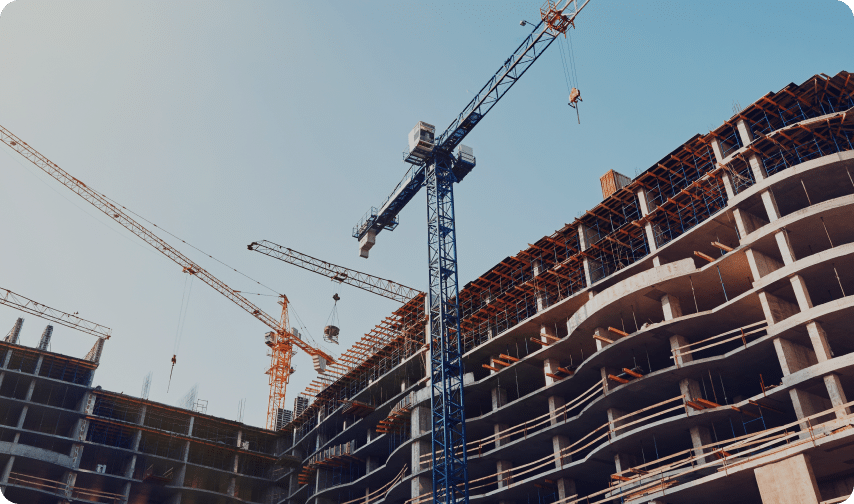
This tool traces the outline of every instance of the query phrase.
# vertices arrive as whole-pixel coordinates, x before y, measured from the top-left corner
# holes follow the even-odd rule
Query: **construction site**
[[[589,1],[546,1],[530,34],[443,132],[425,122],[416,122],[403,155],[408,171],[383,202],[366,213],[351,231],[363,259],[400,224],[399,213],[424,187],[427,198],[428,288],[424,291],[319,259],[267,240],[240,245],[245,249],[394,302],[399,306],[353,343],[345,340],[337,319],[338,291],[320,343],[297,327],[288,296],[277,294],[278,313],[269,314],[162,237],[163,230],[80,180],[2,125],[0,140],[12,154],[50,178],[68,197],[100,212],[192,279],[204,284],[267,328],[269,398],[264,427],[212,415],[193,389],[177,406],[149,399],[150,374],[139,396],[95,385],[95,373],[104,360],[130,358],[109,353],[113,329],[0,287],[0,306],[23,313],[0,344],[0,490],[12,503],[197,504],[411,504],[476,502],[486,504],[836,504],[846,502],[854,488],[854,400],[854,332],[852,328],[854,281],[854,79],[849,72],[821,73],[758,97],[705,134],[694,135],[630,178],[618,166],[600,173],[601,202],[590,209],[567,206],[566,215],[542,215],[556,230],[547,236],[520,236],[528,245],[475,277],[461,278],[458,265],[453,186],[478,173],[474,151],[462,141],[553,43],[583,20]],[[51,350],[56,326],[95,337],[95,344],[75,357]],[[287,391],[292,376],[311,373],[311,384],[296,395]],[[22,344],[22,334],[36,337],[32,316],[47,322],[35,347]],[[571,87],[572,121],[581,123],[582,92]],[[312,369],[294,369],[298,351],[311,358]]]

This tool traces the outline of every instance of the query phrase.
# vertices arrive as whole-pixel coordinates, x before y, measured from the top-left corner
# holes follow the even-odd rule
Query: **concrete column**
[[[565,414],[562,409],[565,404],[565,400],[561,397],[555,396],[550,396],[548,399],[549,410],[550,414],[550,424],[555,425],[563,420]]]
[[[686,351],[685,353],[676,354],[674,357],[674,362],[679,368],[687,363],[694,361],[690,351]],[[669,339],[671,350],[674,350],[678,348],[689,344],[688,340],[683,336],[677,335],[672,335]]]
[[[126,465],[123,472],[125,478],[132,478],[135,470],[135,466],[137,461],[137,456],[133,455]]]
[[[818,363],[816,355],[811,349],[782,338],[774,338],[774,344],[784,377]]]
[[[811,321],[806,324],[806,326],[817,362],[823,362],[832,358],[833,357],[831,348],[827,340],[827,335],[821,324],[816,321]]]
[[[608,408],[607,413],[608,419],[610,423],[610,438],[613,439],[620,435],[617,431],[617,429],[628,422],[628,420],[616,420],[626,415],[625,412],[616,408]]]
[[[493,428],[494,434],[494,439],[495,449],[501,446],[506,443],[500,438],[502,434],[501,433],[509,428],[509,424],[497,423],[499,424],[494,424]]]
[[[841,381],[838,375],[834,374],[831,374],[823,377],[823,380],[827,389],[832,406],[835,408],[847,403],[846,395],[842,387]],[[836,418],[843,418],[851,414],[851,408],[847,407],[835,412]]]
[[[768,223],[773,222],[781,218],[781,215],[777,205],[776,199],[772,191],[769,189],[764,191],[760,194],[762,201],[768,217]]]
[[[613,333],[606,328],[599,327],[594,330],[594,334],[599,337],[607,339],[614,342],[621,337],[620,335]],[[599,351],[611,344],[606,342],[599,339],[595,339],[596,347],[597,351]]]
[[[710,142],[715,158],[716,162],[719,163],[723,162],[723,157],[719,139],[715,137],[713,137]]]
[[[554,342],[553,338],[557,338],[556,327],[544,325],[540,325],[540,339],[545,343],[550,344]]]
[[[638,205],[642,216],[645,217],[649,214],[649,204],[646,192],[643,188],[635,192],[638,199]],[[644,227],[648,245],[651,253],[656,251],[658,247],[654,236],[652,224],[648,222],[644,224]]]
[[[665,294],[661,299],[662,308],[665,322],[682,316],[683,315],[679,299],[670,294]]]
[[[591,245],[594,238],[591,230],[585,226],[581,225],[578,227],[579,247],[581,251],[587,250]],[[586,257],[583,259],[584,269],[588,287],[598,280],[598,277],[594,277],[594,273],[593,270],[598,266],[597,262]]]
[[[753,249],[747,249],[745,252],[754,282],[758,281],[761,278],[785,266],[779,261],[774,258]]]
[[[0,484],[5,490],[5,487],[8,483],[8,479],[11,473],[15,461],[15,457],[13,454],[7,461],[5,465],[3,470],[2,477],[0,477]]]
[[[775,238],[783,260],[784,265],[788,266],[797,260],[792,248],[789,238],[787,229],[781,229],[775,233]]]
[[[572,497],[577,496],[577,491],[575,482],[573,479],[563,478],[559,478],[556,482],[558,490],[558,494],[559,500],[565,500]]]
[[[512,483],[512,475],[509,471],[513,468],[512,462],[505,460],[500,460],[496,462],[496,468],[498,484],[498,489],[509,487]]]
[[[761,162],[758,157],[754,154],[750,154],[748,157],[748,162],[750,166],[752,172],[757,183],[767,178],[767,174]]]
[[[542,311],[545,307],[545,300],[542,291],[536,290],[535,292],[537,311]],[[532,264],[533,276],[535,277],[539,276],[542,272],[543,268],[541,262],[538,260],[534,260]]]
[[[562,450],[566,448],[571,444],[568,437],[560,435],[552,436],[552,443],[555,460],[555,469],[561,469],[566,464],[570,463],[572,460],[572,455],[562,454]]]
[[[781,321],[799,312],[798,307],[791,303],[766,292],[759,292],[760,303],[769,326]]]
[[[34,375],[38,376],[39,372],[44,360],[44,356],[43,355],[39,355],[33,374]]]
[[[418,497],[432,492],[432,477],[428,475],[429,476],[417,476],[411,479],[411,488],[410,493],[411,499],[415,500]]]
[[[492,406],[492,410],[494,411],[507,404],[507,393],[506,388],[500,387],[494,387],[491,391]]]
[[[694,451],[694,455],[701,458],[697,459],[697,464],[704,464],[710,461],[708,458],[702,456],[708,449],[701,448],[712,443],[712,438],[709,429],[703,426],[694,426],[690,428],[690,434]]]
[[[36,384],[36,380],[34,378],[30,383],[24,400],[28,402],[31,401],[32,396]]]
[[[613,382],[608,378],[608,374],[619,374],[619,371],[609,367],[600,367],[600,372],[603,384],[603,392],[606,396],[611,390],[613,388],[620,385],[619,383]]]
[[[21,429],[23,426],[28,410],[28,405],[24,405],[20,414],[19,417],[16,427],[17,429]],[[16,438],[17,440],[17,435]]]
[[[800,454],[785,459],[781,461],[756,468],[754,472],[759,489],[763,504],[817,504],[822,500],[820,494],[815,476],[808,455]]]
[[[767,224],[767,222],[752,214],[744,210],[737,208],[733,209],[733,216],[740,236],[742,240],[749,234]]]
[[[413,474],[417,474],[419,471],[428,469],[432,458],[431,454],[432,446],[430,440],[417,440],[412,443],[411,448],[411,470]]]
[[[799,420],[814,415],[831,408],[831,404],[829,400],[823,398],[800,389],[790,389],[790,395],[796,415]],[[800,425],[803,431],[808,427],[807,422]]]
[[[556,379],[548,375],[550,374],[558,376],[559,371],[557,367],[560,367],[560,362],[557,358],[553,357],[544,360],[544,371],[545,383],[547,387],[559,381],[559,379]]]
[[[735,194],[732,182],[730,177],[728,173],[724,172],[721,175],[721,179],[723,183],[728,200],[734,199],[736,195]]]
[[[800,311],[805,311],[813,307],[813,304],[807,287],[803,278],[799,275],[792,275],[789,279],[796,297]]]
[[[683,379],[679,381],[680,393],[685,396],[685,401],[693,401],[694,399],[702,397],[702,390],[699,382],[693,379]],[[691,414],[693,410],[689,407],[688,410],[689,414]]]
[[[432,417],[430,408],[426,406],[421,405],[414,407],[410,415],[410,419],[411,437],[414,438],[418,437],[425,433],[430,431],[432,427]]]

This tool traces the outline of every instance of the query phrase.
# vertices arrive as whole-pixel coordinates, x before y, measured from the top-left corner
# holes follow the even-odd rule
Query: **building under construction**
[[[851,326],[854,286],[854,225],[850,220],[854,198],[854,96],[854,79],[843,71],[832,77],[822,74],[764,96],[707,134],[694,136],[632,180],[611,170],[602,177],[603,201],[577,219],[504,260],[461,289],[468,483],[471,500],[484,503],[835,503],[844,501],[854,488],[854,418],[845,391],[854,394],[854,345]],[[275,484],[284,496],[280,502],[329,504],[424,503],[432,501],[431,395],[423,295],[411,300],[344,354],[302,394],[311,403],[282,429]]]
[[[468,481],[471,501],[485,503],[839,503],[854,489],[854,418],[845,391],[854,392],[854,343],[849,322],[854,304],[854,226],[850,219],[854,194],[854,81],[845,71],[831,77],[822,74],[762,97],[708,134],[694,136],[632,180],[611,170],[602,177],[603,202],[498,264],[460,290]],[[83,359],[49,352],[49,329],[36,349],[19,345],[20,323],[0,344],[0,484],[7,498],[19,503],[203,503],[420,504],[432,501],[431,390],[425,295],[414,296],[327,367],[295,401],[294,411],[277,410],[276,432],[210,416],[197,409],[176,407],[91,387],[103,345],[102,338]]]

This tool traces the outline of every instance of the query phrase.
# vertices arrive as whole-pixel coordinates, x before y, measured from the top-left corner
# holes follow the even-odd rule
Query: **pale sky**
[[[351,228],[365,211],[382,201],[406,171],[400,157],[409,131],[421,119],[443,130],[531,30],[519,26],[520,19],[536,21],[541,1],[323,1],[143,2],[19,0],[6,6],[0,17],[0,123],[85,183],[190,243],[287,295],[310,333],[318,340],[332,308],[333,285],[322,277],[246,250],[247,243],[265,238],[330,261],[425,289],[427,278],[425,197],[422,192],[402,214],[400,228],[380,235],[368,261],[359,258]],[[592,0],[571,37],[582,103],[580,126],[566,102],[568,93],[559,48],[554,44],[466,140],[477,157],[477,167],[456,190],[460,280],[463,285],[601,201],[598,177],[611,168],[634,177],[697,133],[707,132],[732,116],[735,101],[745,107],[761,96],[821,72],[854,71],[854,14],[839,0],[722,2]],[[138,396],[145,374],[153,372],[151,399],[174,404],[196,383],[213,414],[235,420],[239,400],[246,398],[246,423],[264,424],[267,396],[265,326],[200,282],[193,284],[182,332],[177,329],[186,276],[172,263],[5,147],[0,154],[0,286],[113,328],[94,384]],[[395,308],[395,302],[344,286],[339,305],[342,346],[326,345],[335,356]],[[235,289],[252,292],[269,292],[162,233],[166,239]],[[53,350],[82,358],[95,340],[68,328],[55,328]],[[288,394],[291,399],[315,376],[308,358],[300,354]],[[35,346],[46,322],[26,315],[22,343]],[[19,312],[0,306],[0,337],[11,328]],[[274,297],[251,296],[266,311],[278,315]],[[171,391],[166,393],[171,356],[181,333]]]

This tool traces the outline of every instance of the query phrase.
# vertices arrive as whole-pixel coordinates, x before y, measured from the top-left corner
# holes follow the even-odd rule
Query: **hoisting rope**
[[[169,381],[167,387],[167,394],[171,386],[171,380],[176,362],[176,356],[179,348],[184,326],[186,321],[186,315],[188,311],[189,301],[193,283],[194,275],[189,275],[185,280],[181,305],[179,313],[179,319],[176,331],[175,339],[173,347],[173,355],[171,360],[172,366],[170,372]],[[189,290],[187,285],[189,281]]]
[[[578,107],[578,102],[582,101],[578,87],[578,81],[577,72],[574,55],[574,50],[571,39],[571,31],[568,29],[565,35],[564,43],[558,42],[560,50],[569,99],[569,105],[576,109],[578,122],[580,125],[580,117]]]

